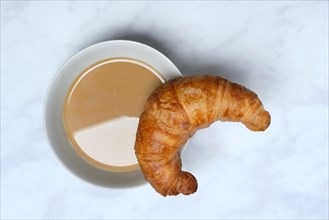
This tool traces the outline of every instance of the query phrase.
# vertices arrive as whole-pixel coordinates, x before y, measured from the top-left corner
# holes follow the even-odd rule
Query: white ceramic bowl
[[[64,131],[62,116],[62,112],[65,96],[71,84],[78,75],[89,66],[99,61],[110,58],[121,57],[126,57],[142,61],[148,64],[157,70],[166,81],[172,79],[182,76],[180,72],[177,68],[168,58],[158,51],[151,47],[137,42],[122,40],[114,40],[99,43],[84,49],[69,59],[58,71],[51,82],[45,98],[44,109],[44,123],[46,134],[51,145],[57,155],[66,167],[79,177],[94,183],[106,186],[117,187],[131,186],[144,182],[140,170],[132,171],[128,173],[114,173],[102,170],[89,164],[78,155],[70,144]]]

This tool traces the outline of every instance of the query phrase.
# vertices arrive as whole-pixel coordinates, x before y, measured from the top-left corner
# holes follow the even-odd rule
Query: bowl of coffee
[[[115,40],[95,44],[81,51],[68,60],[58,71],[50,84],[45,100],[44,109],[44,122],[46,134],[50,144],[61,161],[72,171],[79,176],[90,181],[104,183],[113,181],[108,179],[109,173],[131,173],[140,178],[138,162],[135,155],[134,148],[135,137],[140,116],[143,111],[144,104],[154,90],[168,80],[182,76],[176,66],[166,57],[155,49],[137,42],[122,40]]]

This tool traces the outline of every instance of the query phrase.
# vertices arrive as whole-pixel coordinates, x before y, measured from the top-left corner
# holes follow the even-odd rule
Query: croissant
[[[236,84],[217,76],[191,76],[168,81],[154,91],[148,99],[144,107],[144,111],[141,115],[136,136],[135,151],[142,172],[146,181],[150,183],[157,192],[164,196],[171,195],[177,195],[180,193],[187,195],[194,193],[198,186],[196,178],[189,172],[182,171],[182,165],[179,150],[195,132],[199,129],[207,127],[217,120],[237,122],[241,122],[249,129],[253,131],[263,131],[270,125],[270,114],[265,111],[261,102],[255,93],[240,85]]]

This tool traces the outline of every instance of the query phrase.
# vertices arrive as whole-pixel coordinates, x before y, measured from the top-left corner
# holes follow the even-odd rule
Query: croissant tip
[[[265,131],[269,126],[271,122],[271,116],[268,111],[264,111],[263,116],[263,120],[264,118],[263,122],[263,126],[262,126],[260,131]]]
[[[246,123],[245,122],[246,127],[252,131],[260,131],[258,132],[264,131],[268,128],[271,122],[271,117],[269,113],[270,112],[268,112],[264,110],[254,118],[257,120],[250,121]]]
[[[192,194],[197,191],[198,185],[196,178],[190,173],[188,172],[183,172],[181,176],[181,178],[184,184],[182,184],[178,187],[178,191],[183,194],[185,195],[189,195]]]
[[[267,117],[263,124],[263,127],[259,130],[261,131],[265,131],[269,126],[271,121],[270,114],[268,118]]]

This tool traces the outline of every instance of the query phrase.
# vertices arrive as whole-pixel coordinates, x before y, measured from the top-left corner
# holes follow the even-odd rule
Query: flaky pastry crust
[[[270,125],[270,114],[265,111],[261,102],[255,93],[242,86],[217,76],[190,76],[169,81],[164,84],[153,92],[147,101],[145,105],[144,111],[141,116],[136,136],[135,151],[138,161],[145,178],[153,187],[157,192],[164,196],[171,195],[176,195],[180,193],[187,195],[195,192],[198,186],[196,178],[189,172],[182,171],[182,165],[179,150],[195,132],[199,129],[207,127],[217,120],[237,122],[242,122],[248,128],[253,131],[263,131]]]

